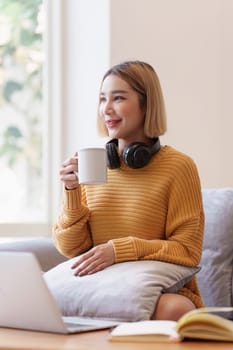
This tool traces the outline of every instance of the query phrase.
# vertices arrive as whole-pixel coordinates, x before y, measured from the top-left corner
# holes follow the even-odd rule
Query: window
[[[109,0],[102,0],[102,6],[90,0],[0,0],[0,237],[23,236],[51,236],[52,226],[56,219],[60,208],[62,186],[59,180],[59,169],[63,160],[87,142],[96,142],[93,129],[89,126],[95,124],[96,104],[89,101],[98,101],[99,80],[109,63],[108,46],[108,24]],[[93,123],[88,119],[84,120],[83,115],[93,116]],[[92,27],[86,19],[91,17]],[[95,64],[92,63],[95,55]]]
[[[43,151],[45,117],[43,106],[43,67],[45,55],[43,43],[43,36],[45,20],[45,7],[42,0],[12,1],[0,0],[0,88],[1,92],[0,107],[0,206],[0,223],[41,222],[47,222],[45,201],[46,195],[45,155]]]
[[[59,182],[58,173],[61,161],[65,157],[61,155],[61,114],[62,106],[60,86],[62,86],[61,71],[62,60],[59,58],[62,51],[60,36],[63,0],[26,0],[22,1],[14,0],[0,0],[0,236],[4,237],[19,236],[34,236],[51,235],[51,227],[57,214],[61,187]]]

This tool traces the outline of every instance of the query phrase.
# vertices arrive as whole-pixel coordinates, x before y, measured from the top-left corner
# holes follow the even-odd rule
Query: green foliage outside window
[[[36,185],[40,180],[42,172],[42,134],[43,130],[42,87],[42,72],[44,58],[43,49],[44,9],[43,4],[43,0],[0,0],[0,162],[9,168],[13,169],[21,167],[25,169],[19,173],[24,173],[26,179],[24,181],[27,187],[26,191],[30,194],[28,201],[35,202],[37,196],[33,195]]]

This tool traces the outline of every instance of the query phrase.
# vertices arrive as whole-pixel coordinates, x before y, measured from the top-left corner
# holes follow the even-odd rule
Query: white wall
[[[64,40],[69,40],[64,45],[65,52],[64,63],[65,74],[64,81],[65,87],[64,89],[65,111],[64,117],[66,120],[63,133],[66,140],[66,147],[63,153],[65,157],[72,155],[77,150],[83,147],[103,145],[104,141],[98,138],[96,128],[96,118],[99,89],[100,82],[104,73],[109,68],[109,61],[110,53],[109,49],[110,31],[109,25],[110,21],[109,14],[109,0],[71,0],[63,0],[66,8],[64,30]]]
[[[193,157],[199,169],[202,185],[206,187],[233,186],[233,163],[231,159],[233,120],[233,105],[231,101],[233,74],[233,0],[101,0],[97,2],[92,0],[69,0],[76,1],[78,13],[71,13],[71,21],[69,26],[70,36],[77,41],[68,56],[70,60],[67,64],[68,75],[73,82],[67,86],[67,100],[70,106],[67,111],[70,122],[67,132],[68,141],[66,152],[73,152],[74,148],[96,144],[101,144],[102,140],[98,139],[95,129],[96,105],[100,80],[105,70],[111,65],[127,59],[142,59],[152,64],[159,75],[165,96],[168,118],[168,132],[162,139],[163,143],[170,144]],[[76,67],[72,66],[73,62],[74,54]]]
[[[111,43],[111,63],[114,64],[128,58],[138,58],[150,62],[158,72],[164,92],[166,102],[168,118],[168,132],[163,139],[163,143],[168,143],[191,155],[197,163],[203,185],[207,187],[233,186],[232,140],[231,133],[233,129],[233,115],[232,92],[233,70],[232,66],[233,58],[233,0],[146,0],[113,0],[111,10],[112,28]]]

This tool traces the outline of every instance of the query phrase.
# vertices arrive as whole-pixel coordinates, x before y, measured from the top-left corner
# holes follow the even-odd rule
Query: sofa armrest
[[[41,269],[45,272],[52,268],[58,264],[63,262],[67,260],[67,258],[60,254],[57,250],[52,239],[50,238],[38,237],[40,238],[34,238],[4,242],[0,243],[0,251],[13,251],[30,252],[34,253],[38,260],[41,266]]]

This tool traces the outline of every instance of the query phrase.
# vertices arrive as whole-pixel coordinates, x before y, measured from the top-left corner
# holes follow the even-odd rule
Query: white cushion
[[[115,320],[120,321],[135,321],[149,319],[153,313],[157,300],[161,293],[166,292],[176,292],[198,272],[200,268],[196,267],[188,267],[157,261],[138,261],[118,263],[94,274],[80,277],[73,275],[75,271],[71,269],[72,264],[78,258],[74,258],[61,264],[44,274],[48,286],[56,300],[63,315],[68,316],[82,316]]]

